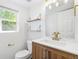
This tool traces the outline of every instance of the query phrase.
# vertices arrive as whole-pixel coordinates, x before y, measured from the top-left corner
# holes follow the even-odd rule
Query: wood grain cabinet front
[[[39,44],[33,42],[32,45],[32,59],[78,59],[78,56],[73,54],[68,53],[63,51],[61,51],[57,49],[52,48]]]
[[[53,48],[54,49],[51,48],[49,49],[48,50],[48,58],[51,59],[78,59],[77,56],[77,55],[72,54],[62,51],[58,50]]]
[[[41,46],[38,44],[33,43],[32,46],[32,59],[46,59],[46,49],[42,46]]]

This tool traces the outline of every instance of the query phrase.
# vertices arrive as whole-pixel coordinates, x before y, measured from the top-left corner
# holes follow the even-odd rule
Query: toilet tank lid
[[[16,57],[24,57],[28,55],[29,53],[29,51],[27,50],[23,50],[21,51],[20,51],[16,53]]]

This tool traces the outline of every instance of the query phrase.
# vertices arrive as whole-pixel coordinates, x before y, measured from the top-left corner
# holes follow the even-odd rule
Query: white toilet
[[[29,59],[27,58],[31,59],[32,49],[32,41],[27,41],[27,44],[28,50],[22,50],[16,53],[15,58],[16,59]]]

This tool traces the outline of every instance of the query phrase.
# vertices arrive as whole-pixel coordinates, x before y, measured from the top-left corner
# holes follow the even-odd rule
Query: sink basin
[[[40,42],[52,45],[61,46],[65,46],[67,44],[61,41],[51,40],[41,40]]]
[[[78,48],[78,43],[74,40],[69,38],[65,38],[58,40],[60,41],[52,40],[51,37],[45,37],[43,38],[42,38],[38,40],[33,40],[33,42],[37,42],[36,43],[44,45],[49,47],[58,49],[64,51],[76,54],[78,54],[77,51],[78,53],[78,49],[77,46]]]

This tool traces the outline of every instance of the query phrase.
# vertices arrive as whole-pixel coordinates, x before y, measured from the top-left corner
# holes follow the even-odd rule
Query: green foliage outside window
[[[12,31],[16,29],[16,13],[15,13],[12,11],[5,8],[2,8],[1,6],[0,13],[0,17],[2,20],[2,30],[5,31]]]
[[[4,31],[15,30],[16,30],[16,22],[12,22],[6,21],[2,21],[2,30]]]
[[[0,17],[4,18],[11,21],[16,21],[16,14],[10,11],[5,9],[1,9],[0,12]]]

